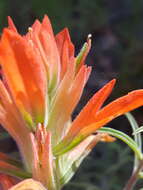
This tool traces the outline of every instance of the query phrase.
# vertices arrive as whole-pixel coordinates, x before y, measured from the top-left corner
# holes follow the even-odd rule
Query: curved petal
[[[71,147],[75,144],[76,144],[80,142],[88,136],[95,132],[100,128],[115,118],[125,113],[135,109],[143,105],[143,90],[135,90],[137,91],[132,91],[132,92],[112,102],[106,106],[96,113],[95,114],[91,124],[80,127],[77,126],[77,130],[76,130],[75,126],[72,131],[71,128],[68,133],[58,145],[54,148],[55,154],[62,152],[62,148],[63,150],[65,146]]]
[[[90,73],[91,69],[86,67],[87,66],[82,66],[81,70],[79,72],[74,79],[75,72],[73,64],[70,64],[68,69],[58,89],[52,106],[51,113],[50,112],[49,117],[48,130],[49,128],[52,132],[52,139],[54,143],[54,145],[58,143],[68,131],[68,127],[67,127],[69,123],[67,122],[70,120],[71,116],[72,113],[80,98],[83,91],[83,89]],[[60,114],[60,118],[59,116]]]
[[[100,110],[95,116],[92,124],[88,126],[86,126],[79,132],[79,136],[80,135],[86,136],[94,132],[115,118],[125,113],[133,110],[143,105],[143,90],[135,90],[122,97],[121,97],[114,101],[109,104]]]
[[[74,46],[72,42],[71,41],[68,29],[66,28],[64,29],[55,36],[57,37],[55,37],[58,49],[60,55],[61,63],[61,79],[62,79],[67,70],[68,66],[68,63],[69,65],[72,58],[73,60],[74,56]]]
[[[15,32],[17,32],[17,30],[10,16],[8,16],[8,28],[14,31]]]
[[[55,37],[57,45],[60,55],[62,55],[62,52],[64,48],[64,43],[67,42],[67,48],[69,53],[69,57],[74,57],[74,53],[75,49],[74,51],[74,46],[70,38],[70,36],[69,32],[67,28],[64,28],[63,30],[58,33]]]
[[[34,157],[33,164],[33,178],[41,182],[49,189],[55,189],[55,184],[56,186],[54,173],[53,166],[53,158],[52,151],[51,138],[51,134],[47,132],[43,126],[39,125],[38,127],[37,125],[37,130],[35,136],[32,132],[31,135],[32,142],[33,148]]]
[[[79,130],[86,125],[88,125],[93,122],[94,118],[94,117],[97,113],[103,104],[106,99],[107,99],[111,92],[113,88],[115,83],[115,79],[114,79],[108,83],[102,88],[93,96],[75,119],[73,122],[71,127],[69,133],[74,133],[74,131],[78,131]]]
[[[31,41],[34,47],[40,56],[43,62],[47,73],[47,77],[49,81],[48,86],[49,90],[48,93],[51,93],[57,86],[60,80],[60,70],[61,72],[60,58],[54,35],[51,24],[49,20],[48,16],[45,15],[43,20],[41,24],[37,19],[34,23],[30,29],[29,27],[29,31],[26,35],[25,38],[30,41]]]
[[[3,34],[2,37],[0,47],[0,58],[5,77],[10,91],[13,97],[15,102],[20,109],[22,113],[28,112],[32,117],[35,122],[43,122],[45,113],[46,90],[46,80],[45,69],[41,59],[40,58],[33,50],[33,49],[29,42],[28,42],[18,34],[10,30],[6,29],[5,29]]]

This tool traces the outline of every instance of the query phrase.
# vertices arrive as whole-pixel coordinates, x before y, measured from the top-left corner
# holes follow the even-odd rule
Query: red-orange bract
[[[114,139],[106,134],[99,134],[93,135],[93,133],[116,117],[143,105],[143,90],[136,90],[112,102],[101,109],[104,102],[110,94],[115,83],[114,79],[107,84],[92,97],[73,122],[71,116],[80,98],[91,71],[91,67],[87,67],[84,63],[91,46],[91,40],[89,37],[77,57],[75,56],[73,43],[71,41],[69,33],[67,28],[55,36],[54,35],[49,19],[46,15],[41,24],[37,19],[34,23],[28,30],[27,34],[22,36],[18,32],[10,17],[9,20],[9,27],[5,28],[2,34],[0,44],[0,62],[2,69],[3,80],[0,81],[0,121],[2,125],[10,134],[15,140],[20,150],[26,170],[35,179],[40,181],[50,190],[55,190],[67,183],[74,173],[71,169],[75,163],[79,165],[83,159],[91,150],[97,142],[103,140],[108,142]],[[7,173],[12,173],[12,166],[9,164],[5,166],[2,162],[0,167]],[[69,147],[76,139],[77,141],[74,146]],[[11,169],[9,172],[9,166]]]

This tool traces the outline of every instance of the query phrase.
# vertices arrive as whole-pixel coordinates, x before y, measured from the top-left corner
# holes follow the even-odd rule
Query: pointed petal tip
[[[56,36],[57,41],[58,40],[63,39],[65,41],[66,39],[68,43],[73,43],[71,41],[70,35],[69,31],[67,27],[66,27],[60,31]],[[73,45],[74,44],[72,44],[72,45]]]
[[[90,125],[85,127],[81,130],[81,134],[84,135],[88,135],[95,131],[101,127],[108,123],[115,118],[122,115],[127,112],[131,111],[139,107],[143,106],[143,91],[141,88],[140,90],[136,90],[128,93],[128,94],[117,99],[112,102],[106,106],[101,109],[96,116],[94,121],[93,124]]]
[[[11,17],[9,16],[7,17],[8,21],[8,27],[15,32],[17,32],[16,26],[15,26],[13,21]]]
[[[8,23],[12,21],[11,17],[9,15],[8,17],[7,15]]]
[[[116,79],[112,79],[107,85],[111,85],[112,87],[113,88],[116,82]]]
[[[21,36],[17,34],[19,33],[15,32],[15,30],[14,30],[9,27],[10,28],[4,28],[2,35],[2,39],[4,37],[8,38],[14,36]]]
[[[51,22],[48,16],[46,15],[44,15],[44,17],[42,21],[42,26],[41,28],[44,32],[44,30],[47,31],[54,39],[54,32],[53,31]]]
[[[9,24],[13,23],[13,21],[11,17],[9,16],[7,16],[8,24],[11,25]]]
[[[65,33],[65,34],[69,33],[69,31],[67,27],[65,27],[64,29],[63,27],[63,30],[60,31]]]
[[[114,78],[111,80],[113,83],[116,83],[117,80]]]
[[[44,14],[43,20],[46,19],[50,20],[49,19],[49,18],[47,14]]]
[[[71,40],[70,37],[69,30],[66,26],[61,32],[63,32],[66,37],[70,40]]]
[[[42,20],[42,24],[48,24],[49,26],[49,23],[51,27],[51,22],[47,14],[45,14]]]

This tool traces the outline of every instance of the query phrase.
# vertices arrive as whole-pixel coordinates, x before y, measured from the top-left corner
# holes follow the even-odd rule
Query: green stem
[[[130,178],[125,186],[123,190],[133,190],[133,188],[135,185],[137,181],[139,176],[139,172],[143,169],[143,160],[140,160],[139,164],[136,170],[135,170]]]

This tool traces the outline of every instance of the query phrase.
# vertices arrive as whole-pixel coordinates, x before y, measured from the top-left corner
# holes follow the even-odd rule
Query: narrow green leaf
[[[135,141],[137,144],[141,152],[142,150],[142,145],[141,134],[139,133],[137,134],[136,132],[139,128],[139,126],[134,118],[131,113],[126,113],[125,115],[127,118],[132,128]],[[133,171],[136,171],[137,167],[138,169],[139,162],[138,158],[136,156],[135,154],[134,163]]]
[[[135,131],[139,129],[139,127],[136,121],[132,115],[131,113],[126,113],[125,115],[127,118],[132,128],[135,141],[137,144],[141,152],[142,145],[141,136],[141,134],[137,134],[137,132],[135,135]],[[134,164],[133,171],[137,170],[136,169],[137,167],[138,169],[139,161],[136,155],[135,154],[134,160]]]
[[[135,135],[139,134],[143,132],[143,126],[140,127],[134,131],[133,135]]]
[[[132,128],[135,141],[137,143],[140,150],[141,152],[142,145],[141,134],[137,134],[141,132],[136,132],[141,130],[138,129],[140,129],[139,126],[134,118],[131,113],[126,113],[125,115],[129,121]],[[142,126],[142,130],[141,133],[143,131],[143,127]]]
[[[138,159],[141,160],[143,159],[143,156],[139,148],[138,147],[137,143],[131,138],[129,136],[122,132],[121,131],[110,128],[102,127],[102,128],[98,130],[98,132],[107,133],[110,135],[111,135],[121,140],[127,144],[134,152]]]

